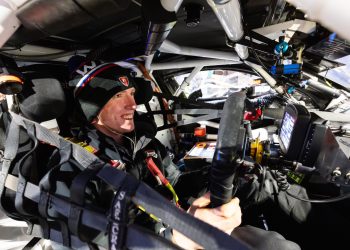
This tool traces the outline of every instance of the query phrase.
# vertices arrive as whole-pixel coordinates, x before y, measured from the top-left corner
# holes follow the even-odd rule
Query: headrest
[[[31,72],[26,74],[22,92],[18,94],[18,97],[20,110],[25,117],[34,121],[38,122],[42,122],[57,118],[63,114],[66,108],[66,100],[65,95],[60,82],[56,79],[42,73],[35,72]]]
[[[135,83],[136,87],[135,100],[137,104],[145,104],[149,102],[152,99],[153,95],[153,90],[152,86],[151,81],[147,80],[146,79],[137,77],[138,78],[134,78]]]
[[[134,121],[135,119],[135,132],[136,130],[138,134],[146,136],[148,138],[153,138],[156,136],[157,132],[157,126],[153,118],[153,116],[146,113],[143,113],[135,112]]]

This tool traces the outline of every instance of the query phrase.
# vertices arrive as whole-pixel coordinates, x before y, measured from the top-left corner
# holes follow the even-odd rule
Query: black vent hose
[[[232,199],[233,191],[233,181],[237,166],[236,159],[237,161],[237,152],[239,145],[239,139],[240,129],[243,118],[243,114],[246,96],[246,93],[242,91],[231,94],[225,102],[222,115],[220,122],[217,142],[210,173],[210,191],[211,207],[217,207],[228,202]]]

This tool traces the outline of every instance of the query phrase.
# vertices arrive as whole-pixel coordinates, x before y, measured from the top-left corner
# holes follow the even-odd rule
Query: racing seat
[[[22,91],[17,95],[19,111],[23,117],[39,123],[45,122],[44,126],[51,129],[56,130],[63,136],[70,136],[70,130],[67,118],[67,113],[72,103],[67,90],[64,89],[67,73],[68,72],[65,66],[45,64],[34,64],[20,68],[25,80]]]
[[[47,129],[22,116],[42,121],[64,115],[64,101],[65,95],[58,89],[62,86],[59,81],[34,75],[24,92],[19,96],[22,115],[11,112],[11,119],[5,143],[5,152],[1,162],[0,183],[0,207],[11,218],[28,222],[30,234],[43,238],[50,239],[69,247],[78,248],[85,245],[96,244],[114,249],[127,247],[129,249],[180,249],[171,242],[133,224],[129,224],[128,207],[131,202],[142,207],[149,213],[161,218],[164,223],[179,231],[209,249],[248,249],[244,244],[213,227],[185,213],[170,203],[157,192],[132,176],[104,162],[80,146],[69,142]],[[98,202],[99,195],[93,191],[103,189],[103,184],[115,191],[114,199],[106,206]],[[104,242],[99,242],[101,233],[110,237],[104,237]],[[30,108],[26,107],[32,102],[36,104]]]
[[[66,98],[60,82],[56,79],[44,73],[32,72],[25,74],[26,81],[25,81],[22,92],[18,94],[19,106],[21,113],[27,118],[34,121],[39,122],[43,122],[54,119],[61,116],[65,112],[66,108]]]
[[[45,66],[36,65],[26,69],[24,73],[25,81],[22,92],[17,95],[18,99],[18,106],[21,116],[38,123],[41,123],[56,119],[58,123],[60,134],[69,134],[70,125],[67,116],[70,115],[69,108],[73,103],[69,91],[63,89],[63,79],[51,73]],[[37,185],[40,185],[39,181],[48,169],[42,162],[46,162],[50,159],[42,154],[52,155],[51,149],[42,153],[41,150],[45,147],[40,144],[37,147],[32,137],[27,135],[25,131],[21,129],[19,132],[19,148],[9,170],[15,175],[19,177],[23,174],[25,179],[23,183],[28,184],[27,180]],[[38,223],[38,209],[40,210],[40,206],[25,198],[17,199],[16,196],[19,197],[15,191],[4,187],[1,192],[1,207],[5,210],[8,217],[19,220],[25,220],[24,214],[29,215],[27,222],[34,225]],[[53,230],[57,232],[61,231],[61,236],[64,245],[71,245],[67,231],[67,226],[62,222],[50,222],[49,225],[42,221],[39,222],[45,233],[44,238],[49,238],[48,232]],[[156,132],[156,127],[153,121],[145,114],[137,115],[135,120],[136,128],[142,129],[144,134],[148,137],[154,137]],[[145,91],[138,91],[137,100],[138,104],[146,102],[152,97],[152,89],[151,85],[139,78],[136,82]],[[69,188],[63,184],[65,182],[57,177],[59,181],[54,184],[60,189],[65,191],[59,191],[61,195],[69,197]],[[35,148],[39,148],[35,155],[29,156],[29,160],[24,160],[24,167],[20,166],[23,158],[30,154]],[[32,157],[39,159],[34,163]],[[13,205],[13,200],[17,200],[17,204]],[[58,175],[63,174],[56,171]]]

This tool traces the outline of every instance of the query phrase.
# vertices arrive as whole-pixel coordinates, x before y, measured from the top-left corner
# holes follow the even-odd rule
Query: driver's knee
[[[243,226],[235,228],[231,235],[237,238],[246,243],[254,249],[261,250],[277,250],[281,249],[286,250],[301,250],[300,246],[294,242],[285,239],[283,236],[276,232],[272,231],[268,231],[258,228],[251,226]]]

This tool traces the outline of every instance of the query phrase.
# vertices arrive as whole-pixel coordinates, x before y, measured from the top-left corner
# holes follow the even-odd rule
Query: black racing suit
[[[124,138],[123,145],[118,144],[110,137],[100,132],[93,126],[81,128],[79,133],[75,133],[75,137],[80,141],[86,142],[94,151],[93,153],[102,160],[113,165],[113,162],[120,161],[124,165],[123,169],[138,179],[144,182],[162,194],[171,201],[172,199],[172,194],[163,186],[158,184],[154,176],[153,177],[146,165],[145,158],[145,150],[151,150],[155,152],[157,156],[152,158],[160,170],[170,183],[171,185],[175,185],[181,174],[177,167],[172,161],[165,147],[155,138],[149,138],[141,144],[140,141],[144,139],[144,135],[138,135],[135,139],[135,134],[126,135],[130,139]],[[130,208],[130,222],[132,222],[145,227],[168,238],[170,237],[170,230],[165,230],[164,225],[155,221],[149,215],[134,207]],[[114,195],[113,191],[106,187],[100,190],[100,194],[97,200],[99,204],[104,204],[105,207],[109,207]],[[135,148],[136,145],[141,145],[141,148]],[[135,140],[135,145],[129,140]]]
[[[181,174],[176,165],[171,160],[164,146],[158,140],[154,138],[144,147],[133,153],[133,145],[127,138],[123,146],[118,144],[111,138],[103,134],[91,126],[92,127],[85,127],[78,135],[79,140],[83,140],[95,149],[95,155],[106,162],[111,163],[111,160],[121,160],[125,165],[125,171],[126,171],[149,185],[171,200],[171,194],[162,186],[158,185],[154,178],[150,173],[146,166],[144,152],[146,150],[154,150],[158,156],[154,160],[159,168],[173,186],[177,183]],[[280,234],[249,226],[235,228],[232,234],[254,248],[259,250],[272,249],[277,249],[300,250],[299,246],[293,242],[284,239]],[[130,219],[130,223],[135,223],[148,229],[169,239],[172,238],[171,229],[159,222],[157,222],[148,215],[135,207],[131,207],[129,213]],[[104,207],[110,207],[114,194],[112,191],[107,189],[100,190],[100,197],[104,198],[101,200],[97,199],[99,204],[106,203]],[[179,184],[183,185],[183,180],[180,179]],[[190,182],[185,182],[188,188]],[[204,178],[200,174],[197,178]],[[136,143],[141,139],[138,136]],[[196,176],[189,175],[190,179]],[[133,134],[128,137],[132,138]]]

